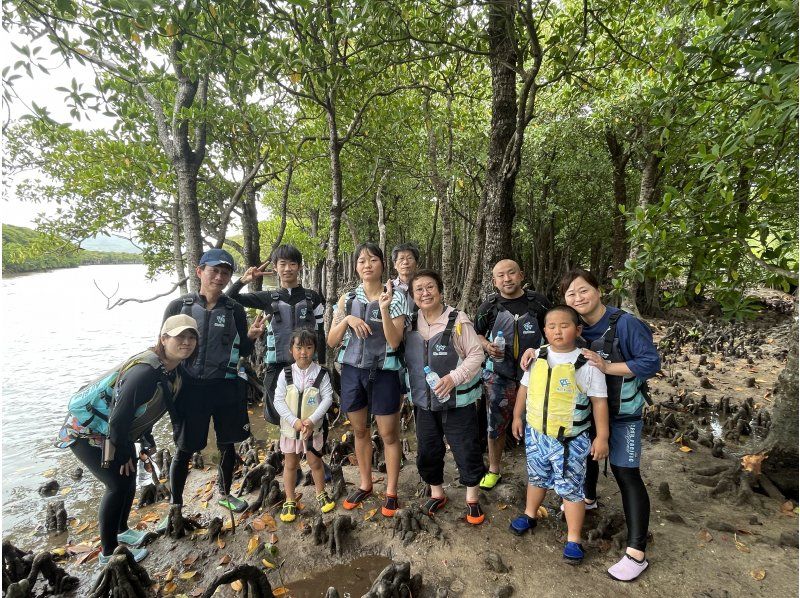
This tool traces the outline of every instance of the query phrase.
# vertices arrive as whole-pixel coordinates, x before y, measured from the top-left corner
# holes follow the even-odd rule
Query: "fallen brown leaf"
[[[174,571],[172,567],[170,567],[167,572],[164,578],[164,582],[169,582],[173,580],[174,578]]]
[[[230,586],[234,591],[239,592],[243,589],[243,585],[241,581],[237,580],[230,584]],[[274,590],[273,593],[274,595]]]
[[[704,542],[709,542],[713,540],[713,536],[710,534],[708,530],[703,529],[698,532],[697,535],[698,540],[700,540]]]
[[[269,569],[274,569],[275,567],[275,565],[267,560],[268,559],[262,559],[262,561],[261,561],[264,566]]]
[[[191,590],[188,594],[190,596],[194,598],[200,597],[205,592],[205,588],[197,586]]]
[[[753,473],[757,478],[761,473],[762,462],[769,457],[765,454],[752,454],[750,455],[744,455],[741,460],[742,465],[744,470]]]
[[[279,539],[277,534],[276,533],[272,533],[269,541],[272,544],[277,544]]]
[[[225,555],[219,560],[219,565],[226,565],[230,563],[231,559],[230,555]]]
[[[679,447],[679,449],[681,452],[688,453],[693,451],[694,450],[687,446],[683,446]]]
[[[741,552],[748,553],[750,553],[750,549],[743,542],[739,541],[736,534],[734,534],[734,540],[736,548]]]
[[[259,536],[255,535],[250,538],[247,547],[247,555],[252,554],[258,546],[260,542]]]
[[[83,542],[73,545],[68,545],[65,549],[71,554],[81,554],[89,552],[94,548],[91,542]]]
[[[174,593],[177,589],[177,584],[174,582],[170,582],[166,584],[165,585],[163,589],[163,590],[165,594],[170,594]]]
[[[498,505],[498,509],[500,510],[504,510],[508,508],[508,505],[503,503],[499,503]]]
[[[288,588],[284,587],[278,587],[280,588],[273,589],[273,596],[278,597],[283,596],[288,594]]]
[[[187,580],[190,579],[196,575],[197,571],[196,570],[192,570],[183,573],[179,575],[179,579],[183,580]]]
[[[780,511],[785,514],[789,514],[793,513],[795,507],[791,500],[788,500],[781,504]]]
[[[220,549],[224,549],[226,544],[222,539],[218,537],[217,540],[217,544]]]
[[[183,560],[182,562],[185,567],[189,567],[195,563],[199,557],[198,553],[193,553]]]
[[[760,570],[753,570],[749,573],[753,579],[757,581],[761,581],[765,578],[766,574],[766,571],[762,569],[758,569]]]
[[[97,547],[88,552],[81,555],[76,561],[77,564],[83,564],[88,562],[97,558],[101,551],[101,547]]]
[[[364,517],[364,521],[367,521],[371,519],[376,513],[378,509],[377,508],[373,508],[365,513]]]
[[[252,528],[256,531],[260,531],[264,530],[266,526],[264,522],[259,518],[255,518],[251,523]]]

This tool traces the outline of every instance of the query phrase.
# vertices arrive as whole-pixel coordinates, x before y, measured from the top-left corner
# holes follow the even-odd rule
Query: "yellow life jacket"
[[[326,368],[321,367],[319,372],[312,385],[304,389],[301,397],[299,391],[293,382],[291,366],[284,367],[284,374],[287,386],[285,400],[292,413],[300,420],[304,420],[310,417],[316,410],[320,403],[320,386],[324,376],[328,373]],[[281,421],[281,433],[284,437],[298,439],[300,438],[300,432],[297,431],[283,419]]]
[[[591,405],[587,395],[577,386],[575,372],[587,362],[581,354],[574,363],[563,363],[551,368],[547,361],[547,345],[540,348],[529,378],[526,406],[528,425],[539,432],[560,440],[573,438],[590,427],[591,413]]]

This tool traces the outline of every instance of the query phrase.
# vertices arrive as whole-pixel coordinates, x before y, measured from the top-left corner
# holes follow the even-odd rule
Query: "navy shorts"
[[[611,417],[610,423],[609,452],[608,460],[611,464],[619,467],[636,468],[640,467],[641,449],[641,438],[643,423],[642,419],[618,421]]]
[[[367,392],[370,371],[343,363],[341,374],[341,410],[345,412],[353,412],[358,411],[368,406],[370,414],[377,415],[392,415],[399,412],[401,404],[401,394],[400,373],[395,370],[376,370],[370,398]]]

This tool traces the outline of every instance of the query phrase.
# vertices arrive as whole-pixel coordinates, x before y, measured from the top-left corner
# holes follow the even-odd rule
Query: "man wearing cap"
[[[263,323],[260,318],[249,329],[244,307],[222,293],[231,278],[234,268],[234,258],[224,249],[211,249],[202,255],[195,273],[200,280],[200,290],[171,301],[165,312],[164,319],[182,313],[192,317],[198,322],[199,338],[197,355],[193,362],[184,362],[185,388],[176,404],[177,417],[174,426],[174,438],[177,450],[170,469],[172,504],[180,508],[191,456],[206,447],[210,422],[213,418],[216,440],[220,455],[218,482],[222,495],[219,505],[240,512],[247,508],[246,502],[231,495],[230,491],[236,456],[234,443],[243,441],[251,434],[246,403],[246,396],[237,373],[238,358],[250,355],[254,346],[254,340],[263,333]]]

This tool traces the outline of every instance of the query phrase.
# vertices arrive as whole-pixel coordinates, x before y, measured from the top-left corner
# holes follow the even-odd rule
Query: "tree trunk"
[[[340,232],[342,212],[342,174],[340,158],[341,146],[339,138],[333,99],[329,97],[329,106],[327,112],[327,116],[329,139],[329,156],[331,173],[332,193],[330,212],[330,226],[325,264],[326,268],[326,293],[325,297],[327,306],[325,316],[326,329],[330,328],[333,307],[338,300],[339,250]]]
[[[515,210],[513,193],[519,165],[518,156],[507,155],[516,135],[522,135],[523,131],[517,129],[517,74],[514,69],[518,64],[518,45],[515,20],[515,2],[508,0],[499,0],[490,3],[488,9],[489,58],[492,81],[492,112],[486,173],[483,194],[485,198],[485,212],[490,215],[485,222],[481,283],[483,292],[489,292],[492,287],[492,270],[495,264],[502,259],[512,257],[512,239]]]
[[[797,340],[798,336],[797,314],[798,306],[796,301],[792,331],[788,336],[790,343],[786,364],[777,381],[772,394],[774,405],[772,413],[772,424],[768,435],[759,452],[766,451],[768,456],[762,466],[762,470],[787,497],[797,500],[798,496],[798,348]]]
[[[607,128],[605,133],[606,144],[612,164],[613,199],[614,205],[612,211],[612,265],[617,275],[624,267],[627,252],[625,220],[625,215],[622,210],[627,210],[628,204],[626,181],[626,167],[631,155],[630,149],[625,150],[613,129]]]
[[[244,258],[248,267],[253,266],[257,267],[261,265],[260,246],[260,232],[258,227],[258,223],[256,203],[256,189],[250,182],[245,189],[242,207],[242,223]],[[262,288],[263,278],[259,277],[255,277],[249,286],[251,291],[260,291]]]
[[[652,204],[656,189],[660,166],[662,159],[655,151],[650,151],[647,156],[642,170],[639,196],[637,204],[640,208],[645,209]],[[638,316],[639,310],[636,302],[639,289],[639,280],[634,276],[629,280],[627,291],[627,297],[622,298],[622,307]],[[634,262],[638,259],[638,246],[631,244],[628,256],[628,259]]]
[[[187,251],[187,257],[188,265],[191,270],[188,282],[190,291],[194,292],[199,289],[199,281],[194,273],[194,269],[198,264],[203,252],[203,245],[197,197],[197,178],[198,168],[187,159],[174,164],[178,181],[177,187],[183,226],[183,235]]]
[[[379,236],[378,245],[385,257],[386,254],[386,232],[385,213],[383,197],[383,191],[389,175],[389,169],[383,171],[383,173],[380,179],[375,196],[375,201],[377,212],[377,224]]]
[[[462,311],[469,313],[473,313],[478,304],[478,275],[480,271],[484,253],[481,242],[484,237],[485,224],[486,220],[485,199],[485,195],[480,202],[472,237],[470,240],[465,239],[465,244],[470,255],[469,266],[466,273],[463,291],[458,307]]]
[[[182,280],[186,277],[184,257],[183,257],[181,237],[181,222],[179,202],[176,199],[172,201],[170,208],[171,220],[171,231],[174,269],[178,280]],[[186,280],[179,285],[180,292],[185,295],[188,291]]]

